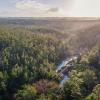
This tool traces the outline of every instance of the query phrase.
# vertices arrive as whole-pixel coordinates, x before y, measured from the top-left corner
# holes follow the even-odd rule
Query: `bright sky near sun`
[[[0,17],[100,17],[100,0],[0,0]]]

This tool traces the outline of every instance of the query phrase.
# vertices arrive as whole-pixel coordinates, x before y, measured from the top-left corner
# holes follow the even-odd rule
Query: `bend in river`
[[[57,72],[61,70],[62,70],[62,68],[68,65],[69,65],[70,62],[77,59],[79,57],[75,56],[70,58],[69,58],[61,62],[62,63],[58,65],[56,71]],[[68,76],[62,73],[63,78],[62,79],[60,82],[61,87],[68,78]]]

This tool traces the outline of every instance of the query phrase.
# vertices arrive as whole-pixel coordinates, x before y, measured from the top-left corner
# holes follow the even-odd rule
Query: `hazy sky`
[[[61,17],[59,16],[68,17],[100,17],[100,0],[0,0],[0,17]]]

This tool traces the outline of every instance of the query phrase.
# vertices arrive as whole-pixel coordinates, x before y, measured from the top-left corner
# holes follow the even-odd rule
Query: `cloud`
[[[49,12],[54,12],[54,13],[59,11],[59,8],[57,7],[52,7],[54,8],[50,8],[46,11]]]
[[[16,7],[16,8],[20,9],[24,9],[24,10],[28,9],[37,10],[45,10],[49,8],[49,6],[39,2],[36,0],[19,0],[21,1],[18,0],[15,5]]]
[[[53,16],[51,17],[55,16],[53,17],[62,16],[64,15],[64,10],[61,10],[63,9],[59,7],[61,6],[51,5],[49,1],[47,2],[49,3],[44,3],[43,0],[8,0],[11,2],[9,3],[13,5],[11,6],[10,6],[6,8],[5,7],[2,11],[1,9],[0,16],[5,16],[10,17],[8,16],[15,17],[50,17]],[[52,2],[54,1],[52,0],[51,0]],[[63,15],[62,13],[63,11]]]
[[[45,17],[56,16],[60,16],[60,9],[57,7],[52,7],[52,6],[47,4],[41,3],[37,0],[19,0],[21,1],[18,0],[15,5],[16,9],[17,9],[21,10],[19,11],[25,14],[26,13],[28,14],[26,15],[33,16],[38,16],[42,17],[47,16]]]

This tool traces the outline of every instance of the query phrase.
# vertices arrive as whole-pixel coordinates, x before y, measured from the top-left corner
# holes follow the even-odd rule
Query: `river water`
[[[69,59],[62,61],[62,63],[61,64],[57,66],[57,68],[56,72],[62,68],[64,66],[68,64],[69,60]],[[68,78],[67,74],[66,76],[65,74],[63,78],[60,82],[61,87]]]
[[[79,57],[75,56],[70,58],[69,58],[61,62],[62,63],[58,65],[56,71],[56,72],[62,68],[62,67],[66,66],[69,62],[78,58]],[[63,75],[65,76],[63,78],[60,82],[61,87],[63,85],[65,81],[69,79],[67,75]]]

